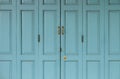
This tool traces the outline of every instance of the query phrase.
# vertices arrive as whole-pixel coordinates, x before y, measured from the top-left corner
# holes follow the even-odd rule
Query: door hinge
[[[84,41],[84,36],[82,34],[81,39],[82,44]]]
[[[40,34],[38,34],[38,42],[40,42]]]
[[[60,48],[60,52],[62,52],[62,48]]]

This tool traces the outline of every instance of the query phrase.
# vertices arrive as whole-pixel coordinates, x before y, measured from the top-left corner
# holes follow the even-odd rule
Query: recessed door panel
[[[78,4],[78,0],[64,0],[64,4],[67,5],[74,5]]]
[[[33,4],[35,0],[21,0],[21,4]]]
[[[66,42],[65,46],[65,50],[66,52],[65,53],[69,55],[70,54],[74,55],[78,54],[78,42],[77,44],[78,40],[78,35],[79,29],[76,28],[80,27],[78,25],[78,11],[76,10],[77,11],[71,10],[67,10],[69,11],[65,11],[65,16],[64,14],[65,18],[65,27],[66,25],[65,30],[65,40],[64,41]],[[71,30],[72,28],[72,32]]]
[[[98,61],[93,61],[95,60],[91,61],[87,61],[87,63],[85,64],[87,64],[86,68],[87,76],[86,74],[86,79],[100,79],[101,75],[100,77],[100,68],[101,70],[100,66],[100,62]]]
[[[11,79],[12,77],[12,73],[10,72],[14,72],[12,70],[12,65],[11,61],[3,60],[5,61],[0,60],[0,78],[3,79]]]
[[[55,5],[57,1],[58,0],[43,0],[43,4],[46,5]]]
[[[86,0],[86,4],[89,5],[99,5],[100,4],[100,0]]]
[[[44,78],[42,79],[56,79],[58,74],[57,73],[57,66],[56,68],[57,64],[56,61],[45,61],[43,62],[43,66],[44,70],[43,68],[44,73],[43,71]]]
[[[100,12],[96,10],[91,11],[93,10],[89,11],[86,11],[86,19],[87,17],[86,22],[86,33],[87,31],[86,35],[87,41],[86,39],[87,43],[87,52],[85,52],[89,55],[100,54],[100,38],[99,40],[100,36]]]
[[[29,60],[25,61],[27,60],[23,61],[21,61],[21,73],[22,79],[35,79],[35,66],[34,68],[35,64],[34,61]]]
[[[12,3],[12,0],[0,0],[0,3],[1,5],[8,4]]]
[[[57,52],[57,42],[58,44],[57,37],[57,15],[56,17],[57,13],[55,10],[51,11],[53,10],[49,11],[51,10],[46,10],[44,11],[43,12],[44,17],[43,15],[44,19],[44,23],[43,21],[44,25],[44,28],[43,26],[44,32],[44,50],[43,54],[46,55],[55,55]]]
[[[108,72],[109,76],[109,79],[115,79],[113,78],[118,79],[120,78],[119,73],[120,75],[120,60],[116,61],[118,60],[113,60],[109,61],[109,74]]]
[[[119,24],[120,20],[120,11],[118,10],[119,11],[115,10],[112,10],[114,11],[109,11],[109,53],[112,54],[120,54],[119,52],[120,50],[120,40],[119,42],[120,38],[120,22]]]
[[[120,1],[118,0],[109,0],[109,4],[114,5],[120,5]]]
[[[1,18],[0,19],[0,27],[1,25],[0,30],[0,44],[2,44],[0,47],[0,53],[4,53],[3,54],[7,53],[11,53],[11,52],[12,43],[11,45],[12,40],[11,42],[12,38],[11,40],[12,34],[11,35],[12,29],[12,24],[11,26],[12,22],[12,12],[11,14],[12,11],[7,10],[9,11],[5,10],[2,10],[4,11],[0,11]],[[4,36],[3,37],[3,35],[4,35]]]
[[[65,74],[65,78],[63,79],[78,79],[78,74],[79,76],[78,71],[79,73],[78,66],[78,61],[68,61],[64,62],[65,67],[64,65],[65,69],[64,74]]]
[[[34,11],[30,10],[32,11],[26,11],[22,10],[20,16],[21,14],[21,24],[22,22],[21,27],[21,31],[22,31],[21,35],[22,41],[21,42],[22,46],[21,44],[22,48],[21,53],[24,54],[33,54],[35,49],[34,46],[35,48],[34,44],[35,40],[34,39],[35,30],[34,25],[35,24],[34,20],[35,18]]]

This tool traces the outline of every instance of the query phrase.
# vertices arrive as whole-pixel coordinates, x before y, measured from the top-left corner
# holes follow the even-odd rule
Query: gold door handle
[[[64,56],[64,61],[68,60],[67,59],[67,56]]]
[[[58,35],[62,34],[61,33],[61,29],[59,25],[58,27]]]
[[[62,35],[64,35],[64,26],[62,26]]]

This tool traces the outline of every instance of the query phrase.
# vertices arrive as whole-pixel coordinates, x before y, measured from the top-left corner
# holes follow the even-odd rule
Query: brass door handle
[[[64,56],[64,61],[68,60],[67,59],[67,56]]]
[[[58,33],[58,35],[61,35],[61,31],[63,36],[64,34],[64,26],[62,26],[62,29],[59,25],[58,27],[58,31],[57,29]]]

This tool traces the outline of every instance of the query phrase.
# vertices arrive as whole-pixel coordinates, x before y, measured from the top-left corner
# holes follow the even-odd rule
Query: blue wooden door
[[[16,79],[16,1],[14,0],[0,0],[0,79]]]
[[[120,79],[120,0],[105,0],[106,4],[105,2],[105,79]]]
[[[120,53],[119,46],[119,41],[120,43],[119,37],[120,29],[119,31],[120,25],[120,1],[118,0],[87,0],[83,1],[83,32],[84,36],[83,51],[83,79],[119,79],[120,77],[120,71],[119,73],[120,67],[120,56],[119,51]]]
[[[0,79],[120,79],[120,0],[0,0]]]
[[[82,0],[61,0],[61,33],[62,31],[61,36],[61,49],[62,47],[61,54],[61,79],[82,79],[82,39],[81,41],[82,33]]]
[[[39,0],[39,32],[41,40],[40,39],[39,48],[39,53],[38,57],[39,69],[39,78],[37,79],[60,79],[60,0]]]
[[[105,9],[104,4],[104,0],[83,0],[83,32],[84,36],[83,49],[83,79],[104,79],[104,44],[105,46],[104,39],[104,11]]]
[[[17,70],[17,78],[15,79],[38,79],[38,51],[38,36],[37,38],[38,34],[38,0],[16,0],[17,4],[16,2],[17,8],[16,10],[17,14],[16,12],[17,20],[17,33],[16,31],[17,35],[17,52],[16,50],[17,54],[16,56]]]

